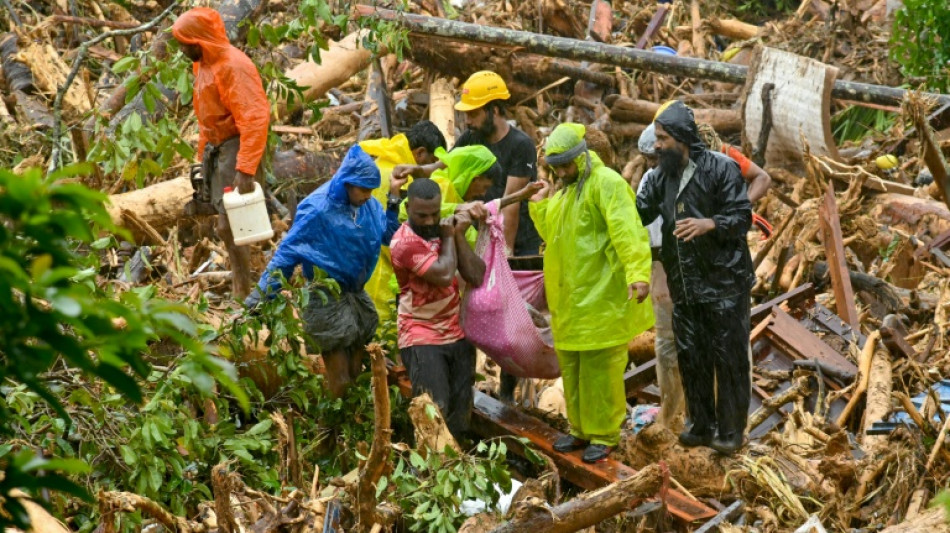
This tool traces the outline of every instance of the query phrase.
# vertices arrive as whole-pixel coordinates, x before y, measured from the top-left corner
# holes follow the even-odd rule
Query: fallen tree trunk
[[[661,104],[659,104],[645,100],[641,100],[620,96],[613,101],[610,111],[610,117],[612,121],[621,122],[634,122],[640,124],[647,125],[651,123]],[[720,134],[730,134],[740,132],[742,127],[740,112],[733,110],[709,108],[711,109],[695,109],[694,113],[696,122],[709,124]]]
[[[298,65],[287,72],[286,76],[295,82],[299,87],[307,87],[303,91],[303,99],[308,102],[321,98],[331,89],[337,87],[354,75],[369,66],[372,54],[369,50],[360,45],[367,29],[349,34],[340,41],[330,43],[329,50],[321,52],[321,62],[318,64],[310,60]],[[278,117],[285,117],[299,106],[301,102],[295,101],[293,109],[288,106],[286,101],[280,101],[277,107]]]
[[[731,83],[744,84],[748,73],[748,67],[744,66],[692,58],[672,56],[636,49],[593,42],[478,25],[444,19],[404,13],[362,5],[357,5],[356,10],[359,14],[396,22],[415,34],[431,35],[459,41],[477,43],[508,48],[520,48],[524,51],[541,55],[607,64],[679,76]],[[906,91],[902,89],[841,80],[837,80],[832,91],[832,97],[863,103],[893,105],[903,101]],[[926,94],[926,98],[933,98],[941,104],[950,104],[950,95]]]
[[[174,179],[162,182],[140,189],[121,194],[111,195],[107,209],[113,222],[117,225],[125,227],[125,221],[122,215],[123,210],[129,211],[135,214],[160,234],[180,220],[183,207],[192,197],[193,190],[189,178],[183,176]],[[134,228],[126,228],[131,230],[136,241],[140,242],[147,237],[146,233]]]
[[[492,533],[511,533],[527,531],[543,531],[547,533],[569,533],[593,526],[630,508],[637,500],[652,496],[660,490],[669,474],[662,465],[652,465],[640,471],[635,475],[592,492],[581,495],[574,499],[552,508],[523,501],[516,509],[514,516],[510,521],[492,530]]]

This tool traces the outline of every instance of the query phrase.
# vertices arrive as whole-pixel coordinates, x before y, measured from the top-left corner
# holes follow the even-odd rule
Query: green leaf
[[[129,445],[120,445],[120,451],[124,461],[130,466],[134,466],[136,464],[138,457]]]
[[[113,64],[111,69],[113,73],[120,74],[128,71],[139,66],[139,59],[134,56],[126,56]]]
[[[382,476],[377,484],[375,497],[376,496],[377,500],[383,492],[384,492],[388,485],[388,479],[386,476]]]
[[[246,433],[246,435],[257,435],[262,434],[268,431],[272,425],[272,419],[266,419],[256,424],[250,429]]]

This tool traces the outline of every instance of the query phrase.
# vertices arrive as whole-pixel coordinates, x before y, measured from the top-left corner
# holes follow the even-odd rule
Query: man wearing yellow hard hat
[[[466,123],[469,129],[460,136],[454,147],[483,144],[495,155],[503,173],[495,180],[484,197],[484,201],[490,201],[520,190],[537,179],[537,154],[534,140],[522,131],[508,123],[504,104],[511,96],[504,81],[498,74],[490,71],[480,71],[471,75],[462,87],[460,100],[454,108],[466,114]],[[538,255],[542,241],[530,217],[527,201],[503,209],[505,238],[508,248],[516,256]],[[517,382],[515,377],[502,373],[500,394],[503,399],[511,400]]]

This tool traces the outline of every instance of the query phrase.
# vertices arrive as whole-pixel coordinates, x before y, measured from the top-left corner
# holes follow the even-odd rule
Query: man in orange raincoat
[[[223,188],[233,186],[241,193],[253,192],[255,180],[261,181],[263,173],[260,163],[266,146],[269,122],[269,105],[257,68],[245,54],[230,44],[222,18],[218,12],[209,8],[199,7],[189,10],[177,19],[172,28],[172,34],[185,54],[193,61],[194,83],[193,104],[199,127],[198,156],[202,163],[202,176],[210,185],[211,199],[217,213],[217,234],[225,243],[232,269],[232,296],[241,301],[251,290],[250,250],[245,246],[236,246],[222,203]]]

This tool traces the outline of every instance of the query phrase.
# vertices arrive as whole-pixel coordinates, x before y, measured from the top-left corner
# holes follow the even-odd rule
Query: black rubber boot
[[[694,425],[688,429],[679,434],[679,442],[686,447],[709,446],[713,440],[714,432],[712,429],[701,429]]]
[[[709,447],[722,454],[731,456],[735,454],[735,452],[742,448],[744,439],[742,433],[737,432],[733,432],[726,436],[719,434],[715,437],[709,445]]]
[[[592,444],[586,448],[583,454],[582,458],[585,463],[595,463],[606,460],[612,449],[611,447],[601,444]]]
[[[588,441],[580,439],[572,435],[566,435],[557,439],[553,445],[554,450],[561,453],[566,453],[578,450],[584,448],[588,445]]]

